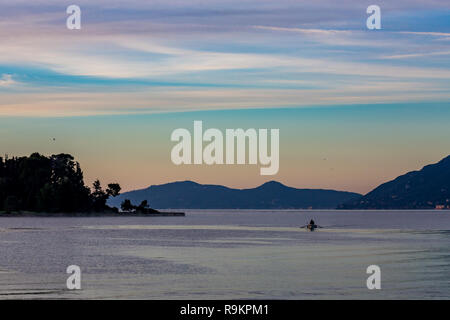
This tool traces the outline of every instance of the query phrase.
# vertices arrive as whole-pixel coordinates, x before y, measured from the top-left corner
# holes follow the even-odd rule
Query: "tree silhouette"
[[[93,191],[86,187],[83,180],[83,173],[79,164],[70,154],[58,154],[47,157],[34,152],[28,157],[0,158],[0,210],[11,211],[19,211],[72,212],[109,211],[114,210],[106,205],[107,198],[119,195],[121,189],[118,183],[110,183],[104,192],[98,179],[94,182]]]
[[[18,209],[18,201],[16,197],[14,196],[8,196],[5,201],[5,203],[4,208],[7,213],[9,213],[13,211],[17,211]]]
[[[121,209],[122,211],[129,212],[133,210],[134,208],[134,207],[129,199],[125,199],[121,204]]]
[[[149,208],[148,202],[147,200],[143,200],[139,206],[137,207],[144,209]]]
[[[108,188],[106,190],[107,195],[110,197],[115,197],[119,195],[121,190],[121,188],[119,184],[117,183],[110,183],[109,185],[108,183]]]

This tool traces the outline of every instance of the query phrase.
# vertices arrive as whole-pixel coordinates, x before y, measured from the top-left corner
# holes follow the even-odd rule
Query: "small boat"
[[[299,228],[305,228],[310,231],[313,231],[318,228],[322,228],[324,227],[314,224],[307,224],[309,225],[305,225]]]

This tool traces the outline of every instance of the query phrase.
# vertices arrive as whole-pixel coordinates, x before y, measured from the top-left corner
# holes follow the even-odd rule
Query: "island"
[[[83,179],[83,172],[78,162],[69,154],[60,154],[45,156],[38,153],[34,153],[29,156],[15,157],[0,157],[0,217],[27,216],[133,216],[184,216],[184,212],[163,212],[150,208],[147,200],[142,201],[138,206],[133,205],[130,200],[125,199],[121,206],[121,210],[107,205],[107,199],[119,196],[122,187],[117,183],[110,183],[104,189],[99,180],[95,180],[91,188],[86,186]]]

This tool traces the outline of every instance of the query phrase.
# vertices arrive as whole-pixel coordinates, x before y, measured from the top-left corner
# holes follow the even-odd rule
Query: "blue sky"
[[[26,154],[36,151],[72,153],[81,160],[89,180],[98,176],[107,180],[118,175],[127,189],[180,178],[188,178],[202,182],[226,183],[236,187],[253,185],[263,181],[255,172],[230,169],[194,169],[174,168],[166,155],[171,146],[167,131],[175,126],[189,127],[197,114],[222,127],[233,127],[239,117],[242,127],[279,126],[284,143],[280,174],[274,178],[298,187],[319,186],[365,192],[384,179],[392,178],[406,170],[436,161],[449,152],[445,139],[450,133],[445,124],[449,120],[450,82],[450,2],[442,0],[350,1],[238,0],[92,1],[0,0],[0,121],[3,125],[0,152],[12,154]],[[82,12],[81,30],[67,30],[66,25],[66,7],[72,4],[80,5]],[[155,170],[146,168],[145,174],[119,169],[125,158],[116,144],[126,145],[133,156],[127,160],[137,168],[145,168],[144,158],[150,162]],[[381,7],[381,30],[368,30],[366,7],[375,3]],[[326,148],[329,159],[335,159],[333,177],[326,176],[329,171],[313,164],[321,148]],[[98,161],[103,156],[91,144],[95,135],[108,150],[109,165],[105,166]],[[355,132],[344,128],[357,128],[365,132],[366,144],[362,138],[353,148]],[[303,138],[308,140],[306,151],[290,151]],[[62,144],[47,146],[49,136],[57,136]],[[218,123],[213,119],[222,115],[220,109],[228,116]],[[142,137],[148,139],[149,147],[140,152],[145,142]],[[157,148],[162,154],[155,155],[151,148]],[[149,130],[142,120],[154,125]],[[374,169],[381,160],[384,168]],[[332,138],[338,129],[339,139]]]
[[[59,1],[0,1],[0,36],[2,40],[0,55],[0,115],[61,116],[150,112],[216,109],[266,108],[340,104],[421,101],[441,101],[449,99],[448,85],[450,76],[450,5],[445,1],[380,1],[383,30],[367,30],[365,24],[368,1],[246,1],[94,1],[77,1],[82,11],[82,30],[68,30],[65,25],[67,3]],[[85,100],[91,100],[90,106],[86,107]]]

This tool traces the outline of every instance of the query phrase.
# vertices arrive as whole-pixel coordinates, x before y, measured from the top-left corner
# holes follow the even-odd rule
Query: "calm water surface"
[[[450,211],[351,211],[186,211],[186,217],[22,218],[0,218],[0,299],[249,299],[450,299]],[[82,290],[70,291],[66,289],[66,267],[73,264],[82,267]],[[368,290],[366,286],[366,268],[373,263],[381,267],[382,290]],[[324,228],[313,233],[298,228],[311,218]]]

